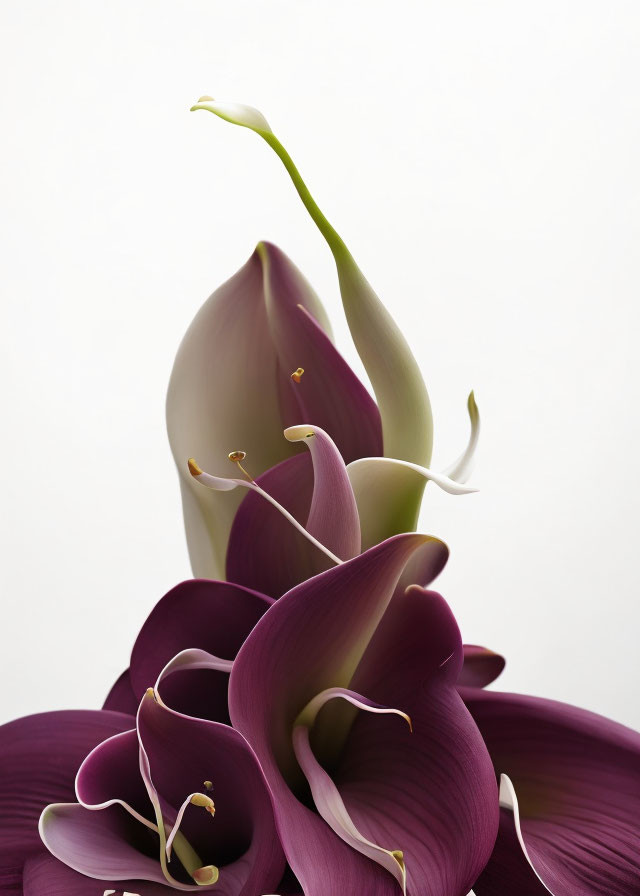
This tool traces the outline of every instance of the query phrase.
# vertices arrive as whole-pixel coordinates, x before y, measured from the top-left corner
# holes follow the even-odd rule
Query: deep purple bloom
[[[185,467],[187,458],[194,455],[213,475],[229,476],[228,452],[238,449],[248,452],[251,472],[254,478],[296,453],[281,435],[285,427],[310,419],[331,433],[346,460],[382,454],[382,431],[378,409],[372,398],[334,347],[326,314],[308,282],[282,251],[268,243],[261,243],[243,268],[217,290],[202,307],[189,328],[177,353],[167,399],[167,424],[172,450],[179,470],[188,543],[194,575],[222,579],[228,534],[242,494],[211,493],[196,486]],[[305,371],[299,382],[293,382],[290,375],[300,367]]]
[[[132,649],[130,668],[123,673],[111,690],[105,703],[104,708],[136,712],[141,699],[149,687],[154,685],[165,666],[180,652],[192,648],[197,648],[222,659],[232,661],[251,630],[273,602],[270,598],[231,583],[205,580],[187,580],[174,587],[156,604],[143,625]],[[189,715],[229,724],[227,699],[228,672],[212,669],[190,669],[167,678],[163,684],[163,698],[168,705]]]
[[[477,896],[502,896],[513,893],[525,896],[629,896],[640,892],[640,734],[600,716],[566,704],[529,696],[482,690],[478,687],[461,687],[461,693],[485,741],[500,781],[500,827],[495,849],[488,866],[473,888]],[[505,661],[483,648],[470,648],[463,680],[485,685],[498,675]]]
[[[101,880],[144,880],[161,885],[162,889],[190,891],[213,888],[224,896],[253,896],[274,889],[281,879],[285,864],[274,822],[270,798],[258,764],[242,736],[227,725],[186,716],[166,706],[157,689],[150,688],[141,701],[135,727],[103,741],[85,758],[76,778],[76,802],[58,802],[46,807],[39,822],[43,841],[51,853],[77,872]],[[205,655],[192,650],[189,660],[197,665]]]
[[[27,896],[88,896],[87,879],[66,867],[47,852],[38,834],[38,818],[48,803],[71,800],[74,796],[74,779],[80,764],[89,751],[105,739],[129,729],[135,721],[130,715],[106,711],[59,711],[34,715],[18,719],[0,727],[0,893],[5,894],[23,894]],[[156,896],[161,890],[141,888],[134,880],[114,885],[146,896]],[[96,896],[102,896],[103,886],[95,890]]]
[[[498,816],[496,780],[484,744],[454,685],[463,659],[460,635],[449,609],[440,596],[400,582],[407,564],[430,544],[424,535],[400,535],[294,588],[269,609],[242,646],[231,672],[230,705],[233,724],[248,740],[260,762],[274,798],[277,822],[285,853],[307,896],[341,896],[348,893],[392,896],[404,887],[410,896],[425,893],[425,882],[433,896],[465,896],[484,866],[494,845]]]
[[[291,458],[269,471],[257,481],[214,476],[205,472],[191,459],[188,464],[191,474],[198,483],[215,492],[241,488],[249,492],[239,509],[233,523],[227,553],[227,577],[277,598],[301,582],[356,555],[363,549],[377,543],[370,524],[374,514],[366,503],[366,487],[357,494],[352,481],[353,464],[347,467],[337,446],[326,432],[316,425],[308,423],[287,428],[284,433],[287,440],[304,443],[310,454],[310,459],[304,454]],[[432,538],[430,553],[431,566],[429,582],[442,570],[448,557],[448,548],[442,543]],[[469,490],[460,483],[422,468],[410,470],[412,477],[418,475],[436,479],[443,487],[458,494]],[[371,458],[354,463],[373,466],[376,471],[389,465],[397,476],[397,463],[383,458]],[[308,463],[312,478],[308,483],[306,473]],[[357,481],[366,486],[366,477]],[[364,502],[366,517],[360,509]]]

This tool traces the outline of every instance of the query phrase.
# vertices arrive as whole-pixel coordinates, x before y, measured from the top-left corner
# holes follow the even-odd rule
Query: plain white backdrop
[[[185,328],[206,296],[242,264],[262,237],[278,243],[309,277],[328,307],[343,354],[361,372],[345,326],[331,256],[303,210],[278,160],[255,135],[187,108],[202,93],[259,106],[294,157],[317,198],[408,337],[429,384],[436,424],[435,466],[446,466],[467,438],[466,395],[474,387],[484,423],[473,496],[455,498],[428,488],[422,527],[448,541],[453,555],[437,586],[451,602],[466,640],[504,652],[509,661],[501,687],[570,701],[638,727],[639,500],[638,247],[640,240],[640,9],[636,2],[303,2],[179,2],[112,0],[108,3],[7,1],[2,4],[1,71],[2,436],[0,720],[51,708],[98,706],[123,667],[138,627],[161,594],[189,574],[176,476],[165,435],[163,402],[173,356]]]

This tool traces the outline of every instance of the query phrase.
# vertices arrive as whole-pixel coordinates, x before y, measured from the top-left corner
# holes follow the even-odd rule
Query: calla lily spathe
[[[63,894],[70,896],[87,896],[87,878],[65,867],[47,852],[38,834],[38,819],[48,803],[72,800],[74,796],[74,779],[79,766],[87,754],[102,741],[129,729],[134,723],[133,716],[119,712],[81,710],[42,713],[21,718],[0,727],[0,892],[26,896],[45,896]],[[161,896],[157,892],[138,887],[138,882],[130,880],[123,883],[126,889],[144,896]]]
[[[423,895],[426,883],[432,896],[465,896],[491,854],[498,823],[497,788],[490,760],[476,727],[454,687],[462,660],[460,636],[450,611],[440,596],[418,587],[406,589],[401,581],[407,566],[428,540],[424,535],[399,535],[297,586],[271,607],[249,636],[234,662],[230,682],[231,721],[254,749],[273,795],[277,822],[284,850],[306,896],[335,896],[346,893],[366,893],[370,896]],[[412,732],[404,720],[410,716]]]
[[[193,455],[211,474],[228,477],[231,465],[227,455],[238,448],[247,452],[251,475],[257,477],[295,452],[282,435],[283,429],[305,418],[314,420],[330,432],[347,460],[382,453],[382,439],[379,413],[374,401],[332,345],[327,318],[313,290],[288,258],[272,244],[261,243],[244,267],[209,298],[196,316],[181,343],[172,371],[167,398],[167,422],[170,444],[179,471],[188,544],[195,577],[224,578],[224,564],[229,530],[242,495],[238,493],[214,494],[196,486],[184,464]],[[290,375],[300,367],[306,371],[297,383]]]
[[[251,896],[276,887],[286,866],[274,824],[270,798],[258,764],[243,738],[228,725],[187,716],[166,706],[160,694],[160,682],[172,673],[182,675],[181,667],[211,665],[224,670],[226,664],[200,651],[190,651],[171,662],[141,700],[135,727],[101,742],[87,757],[77,773],[75,789],[78,803],[54,803],[42,811],[39,834],[51,853],[75,871],[100,880],[142,879],[160,884],[172,891],[214,890],[224,896]]]
[[[311,423],[287,428],[285,435],[289,441],[301,441],[309,451],[310,459],[303,454],[289,459],[269,471],[256,482],[239,479],[226,479],[212,476],[190,461],[191,474],[201,485],[216,491],[242,487],[250,492],[237,513],[231,530],[227,554],[227,578],[241,584],[276,598],[299,583],[360,553],[363,542],[371,537],[371,522],[379,515],[385,516],[383,509],[366,502],[364,508],[372,517],[366,530],[350,475],[354,465],[345,466],[337,446],[325,431]],[[369,458],[354,464],[367,464],[371,473],[378,465],[408,468],[412,476],[435,479],[442,486],[457,494],[471,490],[452,480],[406,462],[380,458]],[[437,575],[447,562],[448,550],[440,540],[433,538],[429,541],[429,582]],[[361,500],[367,502],[366,489],[360,489]],[[361,487],[367,478],[359,477]],[[423,584],[421,577],[411,581]]]
[[[480,689],[498,677],[505,663],[501,656],[472,645],[465,649],[465,666],[459,679],[460,692],[485,741],[500,782],[500,828],[493,855],[473,889],[477,896],[502,896],[512,893],[534,896],[628,896],[640,892],[639,820],[640,816],[640,734],[596,714],[565,704],[540,698]]]
[[[161,598],[149,614],[136,638],[132,649],[129,668],[122,674],[108,695],[104,708],[118,711],[135,712],[150,683],[154,683],[174,657],[186,650],[195,648],[231,663],[253,627],[273,603],[271,598],[230,582],[203,580],[188,580],[177,585]],[[163,681],[163,693],[166,704],[186,714],[226,724],[230,723],[227,703],[228,673],[219,669],[190,667]]]
[[[360,270],[343,240],[318,207],[289,154],[275,135],[262,113],[249,106],[215,101],[210,97],[203,97],[192,107],[192,111],[204,109],[231,123],[250,129],[264,139],[282,161],[304,205],[329,246],[336,264],[344,310],[355,345],[371,381],[381,414],[385,455],[428,466],[430,462],[433,442],[433,428],[430,402],[420,370],[402,334]]]
[[[438,474],[422,475],[432,456],[433,426],[429,398],[417,364],[398,328],[362,274],[341,238],[322,214],[281,143],[275,137],[261,113],[248,107],[217,103],[204,99],[197,106],[259,133],[281,157],[307,209],[325,237],[335,258],[347,322],[376,394],[377,406],[332,345],[328,322],[318,298],[302,275],[278,248],[261,242],[249,262],[208,300],[194,320],[180,346],[169,385],[167,411],[169,438],[180,476],[188,544],[194,575],[215,578],[223,577],[227,540],[240,499],[239,493],[211,495],[195,489],[184,469],[185,458],[193,457],[214,476],[228,476],[228,453],[240,449],[248,454],[251,474],[256,480],[295,453],[279,439],[279,431],[301,420],[312,420],[333,438],[347,464],[360,460],[351,473],[357,500],[376,507],[375,514],[365,513],[365,543],[367,547],[400,532],[414,530],[426,479],[437,479]],[[308,466],[301,462],[279,472],[299,493],[309,492]],[[442,479],[466,481],[472,449],[465,464]],[[477,420],[472,413],[473,446],[477,437]]]

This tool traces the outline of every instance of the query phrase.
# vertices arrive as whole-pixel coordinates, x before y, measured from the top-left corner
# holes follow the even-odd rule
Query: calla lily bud
[[[283,437],[283,430],[303,419],[312,420],[331,435],[346,461],[381,453],[382,445],[380,415],[374,401],[332,345],[328,319],[313,289],[285,254],[270,243],[260,243],[247,263],[209,298],[194,319],[180,345],[170,379],[167,400],[167,425],[171,447],[180,475],[186,531],[192,567],[196,577],[223,578],[229,531],[244,491],[231,486],[225,491],[212,491],[199,486],[187,468],[187,459],[194,456],[209,474],[227,481],[234,472],[233,461],[246,456],[246,468],[254,478],[300,451]],[[256,118],[248,115],[245,120],[255,126]]]
[[[396,458],[423,466],[430,463],[433,440],[433,426],[430,402],[419,367],[397,325],[368,282],[341,237],[325,217],[313,198],[288,152],[274,134],[261,113],[250,107],[223,103],[203,96],[191,110],[205,109],[230,122],[253,130],[266,141],[281,159],[310,215],[327,242],[335,260],[344,309],[353,340],[371,381],[381,414],[385,456]],[[413,481],[414,492],[407,496],[406,528],[413,528],[425,480],[418,478]]]

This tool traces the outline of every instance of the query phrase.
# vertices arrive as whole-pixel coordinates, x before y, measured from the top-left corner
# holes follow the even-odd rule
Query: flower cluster
[[[375,402],[333,345],[328,319],[316,295],[285,253],[262,242],[243,268],[206,301],[180,344],[169,387],[167,409],[169,437],[180,475],[186,531],[194,579],[179,584],[158,602],[135,639],[130,662],[100,710],[52,712],[20,719],[0,729],[0,893],[30,896],[167,896],[174,891],[209,891],[226,896],[466,896],[472,887],[477,896],[634,896],[640,893],[640,735],[606,719],[561,703],[485,689],[502,673],[504,658],[483,647],[465,644],[447,601],[428,587],[447,563],[448,547],[436,537],[414,532],[427,481],[453,494],[465,494],[480,424],[473,393],[469,396],[470,440],[460,457],[443,472],[431,470],[432,416],[424,382],[405,341],[339,236],[320,211],[290,157],[259,111],[202,98],[196,106],[258,133],[276,152],[334,256],[348,325],[375,393]]]

